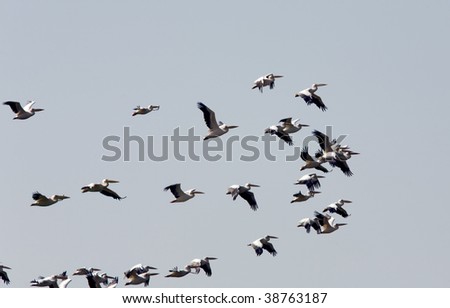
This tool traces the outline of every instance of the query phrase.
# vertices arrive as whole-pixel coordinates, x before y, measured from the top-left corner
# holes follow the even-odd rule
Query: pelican
[[[212,273],[211,267],[209,261],[212,260],[217,260],[217,258],[213,257],[206,257],[202,259],[194,259],[185,267],[189,267],[191,269],[195,269],[196,274],[200,273],[200,269],[203,269],[206,275],[209,277],[213,274]]]
[[[75,272],[71,275],[78,275],[83,276],[93,272],[97,272],[101,271],[100,269],[96,268],[89,268],[83,267],[75,270]]]
[[[237,185],[233,185],[229,187],[226,193],[226,194],[230,194],[235,201],[238,195],[242,197],[243,199],[247,201],[250,206],[251,209],[255,211],[259,208],[258,207],[254,194],[250,191],[251,187],[260,187],[259,185],[248,183],[247,183],[243,186]]]
[[[90,288],[102,288],[101,284],[105,285],[103,286],[108,286],[109,284],[109,280],[107,279],[113,279],[113,280],[117,277],[112,277],[108,275],[105,273],[101,273],[97,271],[90,271],[86,276],[87,281]]]
[[[345,223],[335,223],[335,219],[329,215],[327,214],[323,214],[316,211],[314,211],[314,214],[318,221],[321,226],[321,232],[322,234],[331,233],[339,229],[340,226],[348,225]]]
[[[322,193],[318,191],[308,191],[308,193],[307,195],[303,195],[300,190],[299,192],[293,195],[295,197],[290,203],[298,202],[302,202],[306,201],[311,198],[314,197],[315,194]]]
[[[204,192],[198,191],[195,189],[191,189],[186,191],[182,191],[181,188],[181,184],[177,183],[179,184],[176,184],[170,185],[164,188],[164,191],[170,190],[176,199],[172,200],[170,203],[184,202],[188,200],[193,198],[196,194],[204,194]]]
[[[64,286],[62,287],[66,287],[69,282],[71,281],[67,276],[66,271],[64,271],[64,272],[58,275],[52,275],[47,277],[39,276],[38,279],[35,279],[30,282],[31,286],[40,287],[59,288],[58,282],[58,278],[64,281]],[[66,281],[69,280],[68,282]]]
[[[43,195],[38,192],[34,192],[32,195],[32,199],[36,201],[30,205],[33,206],[39,206],[44,207],[52,205],[58,202],[59,201],[70,198],[70,197],[63,195],[53,195],[49,198],[48,198],[44,195]]]
[[[159,273],[150,273],[149,271],[138,274],[137,271],[131,271],[128,276],[128,281],[124,284],[127,286],[131,284],[132,285],[137,285],[143,283],[145,288],[147,286],[148,286],[150,282],[150,277],[155,275],[159,275]]]
[[[320,131],[315,130],[311,133],[316,137],[321,148],[315,155],[319,160],[324,160],[330,163],[331,166],[340,168],[343,173],[347,176],[352,176],[353,174],[348,165],[346,161],[348,159],[345,154],[334,150],[332,146],[334,142],[330,141],[329,137]]]
[[[150,270],[156,270],[157,268],[150,266],[144,266],[141,264],[136,264],[128,270],[129,271],[124,272],[125,277],[128,278],[134,274],[138,274],[138,275],[149,271]]]
[[[4,283],[8,285],[10,282],[10,280],[5,269],[11,269],[11,268],[5,265],[1,265],[0,263],[0,277],[3,281]]]
[[[120,197],[117,193],[110,189],[108,187],[110,183],[119,183],[119,181],[106,179],[105,180],[104,178],[100,184],[96,183],[92,183],[88,185],[81,188],[82,192],[82,193],[91,192],[99,192],[104,195],[107,196],[111,197],[117,200],[121,200],[126,198],[126,196],[124,197]]]
[[[274,75],[273,73],[262,76],[254,81],[254,87],[253,85],[252,89],[258,88],[262,94],[263,90],[263,87],[268,86],[269,86],[270,89],[273,89],[275,84],[275,79],[277,78],[281,78],[284,76],[278,75]]]
[[[239,126],[230,125],[226,125],[219,121],[218,123],[216,120],[215,113],[205,105],[203,103],[199,102],[198,101],[197,106],[203,113],[204,119],[204,120],[208,128],[209,128],[208,133],[204,138],[203,140],[206,140],[212,138],[218,137],[226,133],[231,129],[237,128]]]
[[[274,125],[267,128],[264,130],[265,134],[269,134],[278,136],[281,140],[285,141],[287,144],[292,146],[293,144],[292,138],[291,138],[289,134],[283,131],[283,127],[282,127],[279,125]]]
[[[314,160],[310,155],[308,152],[308,148],[309,147],[305,146],[302,151],[300,157],[301,155],[301,159],[306,163],[299,169],[302,171],[306,169],[311,169],[313,168],[322,171],[326,173],[329,171],[324,167],[321,165],[326,162],[325,161],[324,159]]]
[[[351,203],[353,202],[349,200],[339,199],[338,201],[327,206],[323,211],[324,212],[336,213],[339,215],[340,215],[345,218],[349,216],[350,216],[347,212],[343,207],[344,204],[347,203]]]
[[[314,188],[320,188],[321,186],[320,181],[319,183],[319,178],[324,178],[324,176],[316,175],[315,173],[312,173],[305,175],[298,179],[296,183],[293,184],[298,185],[302,184],[306,185],[309,190],[313,192]]]
[[[295,94],[295,97],[299,97],[303,98],[307,105],[315,104],[317,107],[323,111],[326,111],[327,109],[320,96],[316,95],[315,93],[318,89],[318,87],[326,86],[328,84],[322,84],[318,83],[320,84],[314,84],[309,88],[303,90]]]
[[[171,270],[168,271],[171,273],[165,276],[167,278],[173,277],[174,278],[180,278],[185,276],[190,273],[191,273],[191,268],[188,266],[187,265],[184,269],[180,270],[179,271],[178,267],[175,267]]]
[[[281,119],[279,122],[279,124],[282,128],[283,132],[289,134],[298,132],[303,127],[309,127],[309,125],[305,124],[303,124],[297,123],[301,120],[297,119],[293,121],[292,122],[292,118],[284,118],[286,119]]]
[[[297,227],[303,227],[305,228],[307,233],[310,233],[311,226],[319,235],[321,232],[321,227],[318,218],[310,219],[312,218],[303,218],[302,221],[301,219],[297,225]]]
[[[149,113],[153,111],[154,110],[159,110],[160,106],[158,105],[150,105],[147,107],[142,107],[138,106],[132,110],[134,110],[132,116],[140,115],[144,115]]]
[[[276,256],[277,252],[270,241],[270,239],[278,239],[278,237],[267,235],[266,237],[260,238],[249,244],[246,246],[251,246],[255,251],[256,255],[259,256],[263,253],[263,249],[264,249],[274,256]]]
[[[8,101],[3,103],[4,105],[8,105],[16,115],[13,119],[17,119],[22,120],[27,119],[34,115],[36,111],[37,112],[43,111],[45,109],[32,108],[35,103],[35,101],[28,101],[28,105],[27,103],[22,109],[21,103],[12,101]]]

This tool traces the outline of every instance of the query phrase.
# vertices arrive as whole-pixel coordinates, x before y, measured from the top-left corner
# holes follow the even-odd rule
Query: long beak
[[[324,176],[318,175],[315,177],[320,178],[326,178]]]
[[[297,126],[304,127],[308,127],[311,125],[304,124],[300,124]]]
[[[238,126],[232,125],[228,125],[230,126],[226,126],[230,129],[238,128]]]
[[[336,226],[343,226],[347,225],[347,223],[337,223]]]
[[[107,179],[106,182],[111,183],[119,183],[119,181],[115,180],[111,180]]]
[[[310,193],[314,195],[314,194],[318,194],[322,192],[319,191],[310,191]]]
[[[352,201],[348,200],[342,200],[342,202],[347,203],[352,203]]]
[[[260,185],[254,184],[249,184],[250,187],[260,187]]]
[[[326,84],[316,84],[317,87],[326,86],[328,85]]]
[[[217,260],[217,258],[215,257],[207,257],[204,259],[213,260]]]
[[[281,78],[284,76],[280,75],[274,75],[273,78]]]
[[[195,191],[192,193],[197,194],[204,194],[204,192],[199,191]]]
[[[274,236],[270,236],[270,235],[267,237],[274,239],[278,239],[278,237]]]
[[[36,108],[38,109],[33,109],[34,112],[38,112],[43,111],[45,110],[43,109]]]

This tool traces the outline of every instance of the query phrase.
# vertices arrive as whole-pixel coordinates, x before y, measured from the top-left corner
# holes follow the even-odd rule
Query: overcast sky
[[[151,278],[150,287],[449,287],[448,184],[448,167],[444,155],[450,151],[448,114],[450,91],[448,80],[450,45],[448,38],[450,3],[446,1],[221,1],[1,1],[0,6],[0,101],[37,101],[35,106],[46,110],[25,121],[17,121],[7,105],[0,110],[1,157],[1,204],[0,261],[9,267],[10,287],[28,287],[31,279],[67,271],[70,275],[77,267],[97,267],[120,280],[120,287],[124,286],[123,272],[136,263],[157,267],[160,275]],[[105,137],[116,136],[124,141],[125,131],[146,141],[153,137],[155,154],[163,149],[163,136],[173,136],[176,129],[185,136],[192,127],[198,137],[208,132],[196,103],[200,101],[216,112],[217,119],[239,127],[220,138],[257,136],[253,146],[264,151],[263,130],[286,117],[300,118],[302,123],[311,125],[292,136],[298,149],[314,129],[325,132],[330,125],[334,137],[346,135],[344,142],[361,154],[348,161],[354,176],[348,178],[338,169],[324,176],[319,195],[305,203],[289,204],[293,193],[306,189],[292,184],[305,173],[299,169],[303,161],[286,161],[285,157],[294,152],[294,147],[273,148],[274,162],[262,156],[249,163],[238,159],[249,152],[234,142],[231,160],[176,161],[170,142],[168,161],[139,160],[138,142],[131,143],[129,161],[104,162],[102,156],[113,154],[102,146]],[[317,235],[296,227],[297,222],[341,198],[354,201],[345,206],[351,217],[335,219],[349,224],[331,234]],[[170,269],[206,255],[219,258],[211,263],[213,275],[189,275],[180,279],[163,278]],[[261,185],[253,189],[260,209],[254,213],[241,197],[234,201],[225,193],[229,185],[250,182]],[[105,178],[121,181],[110,187],[127,199],[117,201],[97,193],[81,193],[80,187]],[[325,113],[293,95],[314,83],[328,83],[317,92],[329,109]],[[206,192],[183,204],[169,204],[173,196],[162,188],[179,182],[185,190],[193,188]],[[274,258],[266,252],[258,258],[247,244],[267,234],[280,237],[272,242],[279,254]],[[46,195],[63,194],[72,197],[47,208],[30,207],[34,190]],[[282,75],[273,90],[264,87],[264,93],[251,89],[253,80],[269,72]],[[131,117],[135,105],[161,105],[160,110],[144,116]],[[69,287],[87,287],[86,278],[75,276]],[[205,144],[196,141],[194,150],[200,155]],[[316,142],[309,142],[311,154],[319,148]],[[123,141],[111,144],[124,150]]]

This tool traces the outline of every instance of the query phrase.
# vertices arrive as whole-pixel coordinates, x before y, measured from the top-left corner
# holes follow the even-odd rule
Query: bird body
[[[250,191],[251,187],[260,187],[259,185],[248,183],[242,186],[240,185],[233,185],[229,187],[226,193],[226,194],[230,194],[232,196],[233,200],[236,200],[237,196],[241,196],[243,199],[247,201],[251,209],[255,211],[259,208],[258,207],[254,194]]]
[[[133,116],[140,115],[144,115],[149,113],[155,110],[159,110],[160,106],[158,105],[149,105],[148,107],[144,107],[138,106],[135,108],[134,107],[134,111],[132,115]]]
[[[156,270],[156,268],[149,266],[145,266],[145,268],[142,264],[138,264],[134,266],[131,269],[124,273],[126,278],[128,279],[125,285],[135,285],[144,284],[144,286],[148,286],[149,285],[150,277],[156,275],[160,274],[158,273],[153,273],[149,271],[152,270]]]
[[[67,284],[72,280],[68,278],[68,277],[65,270],[64,272],[58,275],[52,275],[47,277],[39,276],[38,279],[35,279],[30,282],[31,286],[38,287],[40,287],[59,288],[60,286],[57,281],[60,279],[63,281],[63,285],[60,287],[67,287]]]
[[[103,179],[101,183],[90,183],[89,185],[81,187],[82,193],[91,192],[99,192],[104,195],[110,197],[111,197],[117,200],[121,200],[126,198],[126,196],[124,197],[119,196],[118,194],[109,188],[108,187],[110,183],[119,183],[119,181],[107,179]]]
[[[204,192],[198,191],[196,189],[192,189],[185,191],[184,192],[181,188],[181,184],[177,183],[177,184],[170,185],[164,188],[164,191],[170,190],[176,199],[173,200],[169,203],[177,203],[184,202],[191,199],[197,194],[204,194]]]
[[[171,270],[168,271],[171,273],[165,276],[167,278],[173,277],[174,278],[180,278],[185,276],[190,273],[191,273],[191,268],[188,266],[187,265],[184,269],[180,270],[179,271],[178,267],[175,267]]]
[[[272,73],[265,75],[255,80],[252,89],[258,88],[261,93],[263,92],[263,87],[268,86],[269,86],[270,89],[273,89],[275,85],[275,80],[276,78],[280,78],[284,77],[280,75],[275,75]]]
[[[299,169],[302,171],[306,169],[316,169],[324,172],[326,173],[329,171],[324,167],[321,165],[326,162],[324,159],[320,159],[316,160],[313,159],[308,152],[308,148],[309,147],[305,146],[300,155],[302,160],[306,163]]]
[[[297,225],[297,227],[303,227],[305,228],[307,233],[310,233],[310,229],[313,228],[319,235],[321,232],[321,227],[318,218],[310,219],[312,218],[303,218],[302,221],[301,219]]]
[[[44,195],[43,195],[38,192],[36,192],[32,194],[32,199],[36,201],[31,204],[31,206],[39,206],[44,207],[52,205],[58,202],[59,201],[70,198],[70,197],[63,195],[53,195],[49,198],[48,198]]]
[[[285,142],[289,145],[293,145],[293,141],[290,135],[284,131],[283,132],[283,127],[279,125],[274,125],[267,128],[264,130],[265,134],[268,134],[275,135]]]
[[[272,243],[269,243],[270,239],[277,239],[278,237],[268,235],[265,237],[263,237],[256,240],[249,244],[247,245],[252,247],[255,251],[256,255],[259,256],[263,253],[263,249],[269,252],[272,256],[276,256],[277,252],[274,247]]]
[[[349,216],[350,216],[347,212],[343,207],[344,204],[347,203],[352,203],[352,201],[348,200],[340,199],[337,201],[327,206],[323,211],[324,212],[336,213],[337,214],[345,218]]]
[[[315,104],[317,107],[323,111],[326,111],[327,109],[320,96],[316,95],[315,93],[318,89],[318,87],[325,86],[328,84],[314,84],[309,88],[307,88],[295,94],[295,97],[300,97],[305,101],[307,105]]]
[[[301,120],[297,119],[293,121],[292,122],[292,118],[284,118],[286,119],[282,119],[279,121],[279,125],[281,126],[283,132],[289,134],[295,133],[302,129],[302,127],[309,127],[309,125],[305,124],[300,124],[299,121]]]
[[[293,195],[294,199],[292,199],[290,203],[298,202],[302,202],[306,201],[311,198],[314,197],[315,194],[322,193],[318,191],[313,191],[309,190],[307,195],[302,194],[301,191]]]
[[[206,275],[209,277],[212,275],[212,272],[209,260],[215,260],[218,258],[212,257],[206,257],[202,259],[194,259],[185,267],[189,267],[191,269],[195,269],[195,272],[198,274],[200,271],[200,269],[203,269]]]
[[[4,283],[8,285],[10,282],[10,280],[6,271],[4,270],[7,269],[11,269],[11,268],[5,265],[0,264],[0,277],[3,281]]]
[[[217,122],[215,114],[216,113],[207,107],[207,106],[200,102],[199,103],[198,101],[197,106],[202,112],[204,117],[204,120],[208,128],[209,128],[208,133],[204,138],[203,140],[205,140],[213,138],[218,137],[226,133],[231,129],[237,128],[239,126],[232,125],[228,125],[224,124],[221,122]]]
[[[321,176],[314,173],[310,173],[303,176],[299,179],[294,184],[298,185],[303,184],[307,186],[307,187],[310,191],[314,191],[314,188],[320,188],[321,186],[320,181],[319,183],[319,178],[324,178],[324,176]]]
[[[35,103],[35,101],[28,101],[28,105],[27,103],[22,109],[21,103],[12,101],[8,101],[3,103],[4,105],[8,105],[16,115],[13,119],[15,119],[24,120],[29,118],[35,114],[37,112],[43,111],[45,109],[33,108],[33,106]]]
[[[339,229],[340,226],[343,226],[347,224],[345,223],[337,223],[335,222],[335,218],[330,216],[330,215],[320,213],[316,211],[315,210],[314,214],[318,221],[321,227],[321,234],[326,234],[331,233]]]

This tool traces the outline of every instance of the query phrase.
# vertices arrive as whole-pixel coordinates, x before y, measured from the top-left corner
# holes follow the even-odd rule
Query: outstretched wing
[[[197,106],[203,113],[204,119],[204,120],[208,128],[212,130],[220,128],[216,120],[215,113],[205,105],[203,103],[199,102],[198,101]]]

